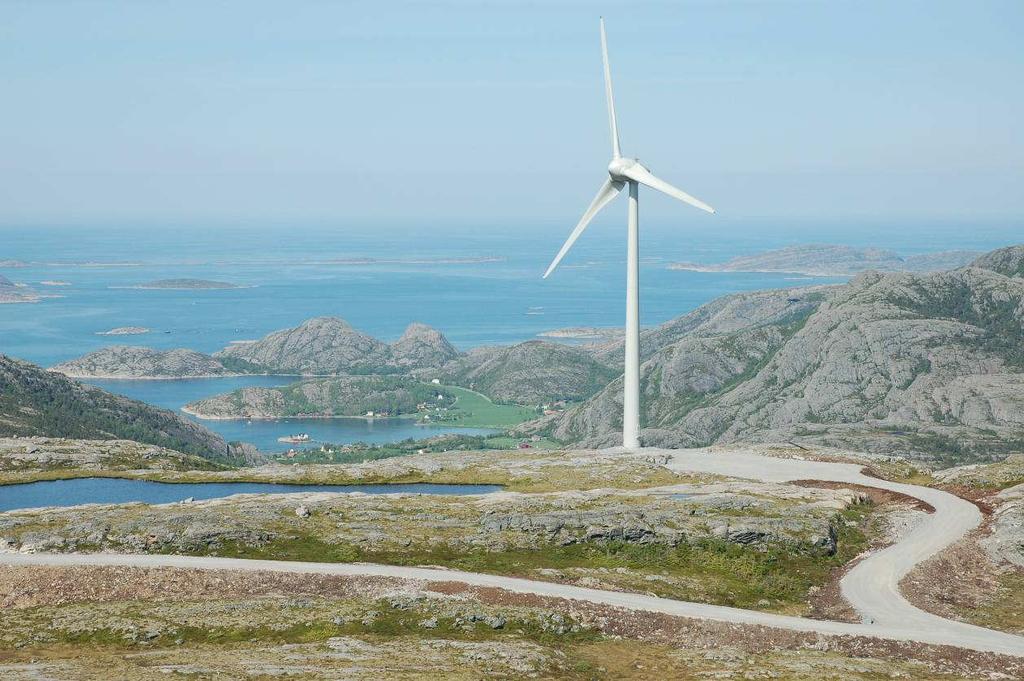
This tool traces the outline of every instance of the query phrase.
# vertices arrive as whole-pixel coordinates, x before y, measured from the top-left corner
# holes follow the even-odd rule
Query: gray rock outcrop
[[[438,371],[428,374],[440,377],[442,381],[471,388],[487,395],[495,401],[522,404],[537,404],[559,400],[579,400],[593,395],[621,371],[603,364],[589,352],[581,348],[543,341],[529,341],[511,346],[498,346],[477,348],[445,365]]]
[[[1004,455],[1024,441],[1024,281],[990,269],[972,267],[926,275],[866,273],[843,286],[815,291],[815,302],[808,304],[808,293],[790,292],[785,300],[801,307],[788,314],[776,291],[757,301],[742,293],[645,334],[643,374],[645,439],[650,445],[689,446],[745,441],[781,441],[791,439],[884,452],[904,452],[951,462]],[[552,424],[554,436],[602,446],[618,442],[621,385],[618,381]],[[723,325],[712,321],[726,308],[753,302],[758,312],[746,318],[732,314]],[[1005,272],[1015,271],[1013,248],[998,257],[990,255]]]
[[[112,378],[178,378],[219,376],[229,373],[219,361],[208,355],[187,349],[159,350],[143,347],[117,345],[104,348],[75,359],[55,365],[52,370],[70,377],[83,378],[87,377]]]
[[[240,360],[270,372],[310,375],[332,375],[348,373],[399,371],[441,365],[458,355],[458,351],[437,331],[423,324],[411,324],[399,340],[390,345],[355,329],[344,320],[334,317],[319,317],[308,320],[297,327],[274,332],[255,342],[235,344],[215,354],[216,358],[223,360]]]

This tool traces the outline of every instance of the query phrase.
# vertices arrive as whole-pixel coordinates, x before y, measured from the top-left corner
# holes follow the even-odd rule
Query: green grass
[[[456,395],[455,405],[446,412],[431,415],[431,422],[467,427],[507,429],[540,416],[535,408],[517,405],[507,405],[494,403],[486,396],[468,389],[451,386],[444,386],[444,390]]]
[[[533,618],[517,619],[499,630],[482,623],[468,626],[456,624],[454,617],[435,615],[437,626],[428,630],[418,625],[419,621],[433,614],[429,608],[406,610],[393,610],[386,599],[368,604],[375,615],[364,623],[358,616],[340,622],[316,618],[283,627],[253,625],[245,626],[177,626],[163,633],[156,639],[145,642],[150,646],[170,645],[172,641],[181,641],[173,645],[194,644],[233,644],[251,642],[287,644],[321,642],[334,637],[375,635],[387,637],[408,636],[419,638],[478,641],[508,639],[526,639],[542,644],[563,644],[593,642],[603,638],[596,630],[584,628],[559,634],[546,630]],[[125,632],[102,627],[77,631],[58,630],[57,642],[75,645],[127,646],[137,644],[137,641],[125,637]]]
[[[209,550],[208,555],[242,558],[326,562],[369,562],[396,565],[440,565],[466,571],[537,578],[537,569],[605,568],[613,572],[608,575],[627,588],[665,597],[746,608],[791,611],[805,602],[811,587],[824,584],[833,570],[849,562],[868,545],[864,529],[871,506],[857,506],[837,514],[838,551],[830,556],[810,547],[772,544],[760,547],[748,547],[710,538],[674,546],[617,542],[576,544],[564,546],[542,544],[536,549],[489,551],[483,548],[446,545],[416,545],[404,550],[369,550],[345,543],[332,544],[312,535],[280,537],[257,547],[234,541]],[[646,581],[647,574],[677,578],[673,581]],[[615,573],[615,568],[626,568],[626,574]]]
[[[961,614],[969,621],[978,625],[1003,631],[1018,633],[1024,632],[1024,575],[1020,572],[1012,572],[998,576],[998,588],[994,597],[974,608],[961,608]]]

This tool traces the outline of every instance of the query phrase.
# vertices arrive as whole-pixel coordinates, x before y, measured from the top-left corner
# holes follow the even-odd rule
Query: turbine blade
[[[707,212],[716,213],[712,207],[681,190],[658,178],[638,163],[623,171],[624,175],[635,181]]]
[[[607,42],[603,17],[601,17],[600,22],[601,44],[606,96],[610,129],[612,141],[613,158],[619,158],[621,157],[615,110],[609,61],[607,50]]]
[[[564,244],[542,277],[546,278],[550,275],[599,211],[613,199],[623,187],[625,183],[614,181],[609,178],[602,185],[597,194]]]

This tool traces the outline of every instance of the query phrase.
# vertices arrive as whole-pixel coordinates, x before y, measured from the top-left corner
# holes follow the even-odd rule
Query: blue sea
[[[557,272],[545,281],[540,276],[571,228],[571,224],[515,226],[392,226],[326,225],[236,226],[0,227],[0,260],[26,261],[27,267],[0,267],[0,274],[53,296],[35,304],[0,305],[0,352],[48,367],[112,343],[213,352],[234,341],[254,339],[315,316],[334,315],[383,340],[394,340],[415,320],[437,327],[459,348],[533,340],[540,332],[570,326],[620,327],[624,314],[624,228],[611,220],[592,226]],[[702,273],[667,269],[672,261],[719,262],[743,254],[800,243],[833,243],[890,248],[904,254],[963,248],[985,250],[1020,241],[1018,224],[782,224],[770,221],[722,222],[646,226],[641,236],[641,324],[651,327],[687,312],[716,297],[739,291],[840,282],[844,279],[772,274]],[[342,420],[292,422],[203,421],[204,425],[232,439],[248,440],[271,452],[285,448],[275,438],[297,431],[308,431],[316,440],[385,442],[424,435],[424,428],[407,421]],[[175,410],[190,401],[245,385],[278,385],[289,380],[278,376],[174,381],[95,381],[104,388]],[[146,290],[131,287],[163,277],[223,280],[246,287],[226,290]],[[147,335],[109,337],[96,334],[120,325],[152,328]],[[62,286],[44,286],[43,281],[68,282]]]

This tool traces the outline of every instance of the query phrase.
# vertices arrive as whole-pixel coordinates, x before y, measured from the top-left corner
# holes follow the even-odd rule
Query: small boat
[[[310,436],[306,433],[300,433],[278,438],[278,441],[284,443],[290,443],[294,444],[306,442],[310,441]]]

